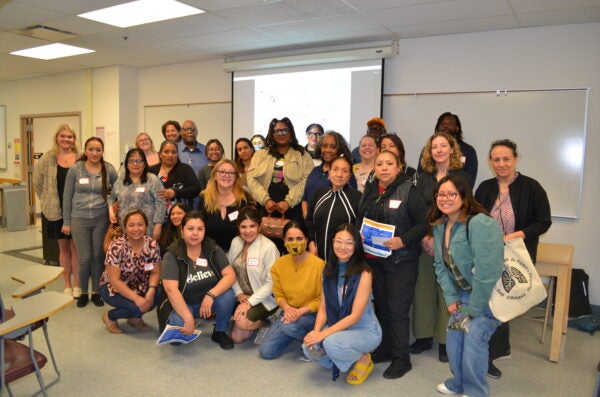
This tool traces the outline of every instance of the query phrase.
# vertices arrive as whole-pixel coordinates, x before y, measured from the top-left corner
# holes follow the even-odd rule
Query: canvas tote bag
[[[505,243],[504,254],[504,266],[501,277],[495,285],[489,301],[489,305],[494,317],[501,321],[506,322],[524,313],[545,299],[547,295],[546,290],[528,253],[522,238],[508,240]]]

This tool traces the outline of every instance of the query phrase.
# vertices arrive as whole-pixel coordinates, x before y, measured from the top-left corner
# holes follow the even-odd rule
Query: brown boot
[[[127,318],[127,323],[135,328],[140,331],[146,331],[150,330],[150,327],[144,322],[142,318],[129,318],[128,320]]]
[[[108,332],[115,334],[121,334],[125,332],[120,328],[120,327],[117,321],[110,320],[108,316],[108,312],[104,312],[102,315],[102,320],[106,326]]]

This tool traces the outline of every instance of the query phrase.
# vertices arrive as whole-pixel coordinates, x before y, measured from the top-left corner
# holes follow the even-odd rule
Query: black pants
[[[395,264],[391,258],[368,258],[367,260],[373,271],[373,291],[376,314],[382,328],[382,342],[375,351],[379,357],[390,358],[401,361],[410,361],[409,349],[410,323],[409,314],[414,295],[414,290],[418,273],[418,258],[410,259]]]
[[[507,322],[500,325],[496,330],[492,336],[489,342],[489,357],[490,361],[492,361],[499,357],[510,355],[511,351],[509,337],[509,323]]]

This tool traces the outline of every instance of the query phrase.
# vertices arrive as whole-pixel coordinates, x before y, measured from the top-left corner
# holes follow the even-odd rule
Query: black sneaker
[[[104,303],[99,295],[100,294],[95,293],[91,295],[91,300],[94,304],[95,306],[100,307],[104,305]]]
[[[86,293],[84,294],[82,294],[77,301],[77,307],[81,308],[85,307],[88,303],[89,299],[89,295]]]
[[[488,363],[488,367],[487,376],[490,378],[494,379],[498,379],[502,376],[502,372],[494,365],[492,361],[489,361]]]
[[[420,338],[418,339],[417,339],[410,345],[409,350],[410,354],[419,354],[425,351],[430,350],[432,349],[433,343],[433,338]]]
[[[214,342],[218,343],[222,349],[226,350],[230,350],[234,348],[234,343],[232,339],[228,336],[226,332],[222,331],[213,331],[211,338]]]
[[[410,361],[406,360],[398,360],[394,359],[389,367],[383,372],[383,377],[387,379],[395,379],[399,378],[403,376],[412,369],[412,365]]]
[[[438,357],[440,362],[446,363],[449,361],[448,358],[447,354],[446,345],[441,343],[439,344]]]

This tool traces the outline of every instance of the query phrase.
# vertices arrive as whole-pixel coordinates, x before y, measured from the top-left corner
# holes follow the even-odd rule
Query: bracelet
[[[216,299],[216,297],[212,292],[208,291],[204,294],[210,297],[214,300]]]
[[[152,289],[157,289],[158,286],[156,285],[151,285],[147,288],[149,289],[154,288]]]

